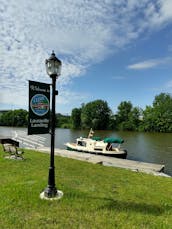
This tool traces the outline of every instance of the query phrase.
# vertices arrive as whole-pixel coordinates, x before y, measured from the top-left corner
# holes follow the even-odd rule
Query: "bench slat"
[[[2,144],[4,152],[9,154],[12,155],[10,156],[15,155],[16,158],[19,157],[23,159],[25,159],[23,157],[24,151],[17,150],[19,149],[16,147],[16,145],[11,144],[7,143],[3,143],[5,144]]]

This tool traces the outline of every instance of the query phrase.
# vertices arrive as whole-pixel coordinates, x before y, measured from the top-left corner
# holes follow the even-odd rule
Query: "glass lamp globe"
[[[51,77],[55,77],[54,76],[58,77],[61,73],[61,69],[62,63],[55,55],[54,51],[52,51],[52,53],[49,59],[46,59],[45,63],[46,67],[47,74]]]

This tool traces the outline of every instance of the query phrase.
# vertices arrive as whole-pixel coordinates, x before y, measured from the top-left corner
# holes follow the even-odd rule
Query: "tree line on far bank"
[[[161,93],[155,97],[152,106],[147,106],[144,110],[138,107],[134,107],[130,101],[122,101],[117,108],[117,111],[114,115],[112,111],[109,107],[107,102],[102,100],[96,100],[83,105],[79,108],[74,108],[71,113],[71,116],[68,115],[56,114],[56,127],[63,128],[84,129],[88,129],[92,128],[95,130],[122,130],[133,131],[156,132],[172,132],[172,96],[167,93]],[[25,110],[19,109],[21,110],[8,111],[0,114],[0,126],[27,126],[28,118],[28,112]]]

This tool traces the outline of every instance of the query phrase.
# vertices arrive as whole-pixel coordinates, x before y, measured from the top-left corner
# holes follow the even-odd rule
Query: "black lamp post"
[[[52,80],[52,104],[51,123],[51,133],[50,131],[51,137],[51,146],[50,163],[48,181],[48,185],[46,189],[44,190],[43,194],[43,198],[47,199],[52,198],[60,198],[63,194],[61,191],[57,190],[55,183],[55,175],[54,156],[55,136],[55,97],[58,93],[58,91],[56,91],[56,80],[59,76],[61,73],[61,69],[62,63],[55,55],[54,51],[52,51],[50,58],[45,61],[46,69],[47,73],[50,77]]]

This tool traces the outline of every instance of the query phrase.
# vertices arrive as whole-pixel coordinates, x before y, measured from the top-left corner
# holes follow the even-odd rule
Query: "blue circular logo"
[[[45,95],[41,94],[37,94],[33,96],[30,102],[30,106],[34,114],[39,115],[37,116],[42,116],[48,113],[49,109],[49,101],[47,97]]]

